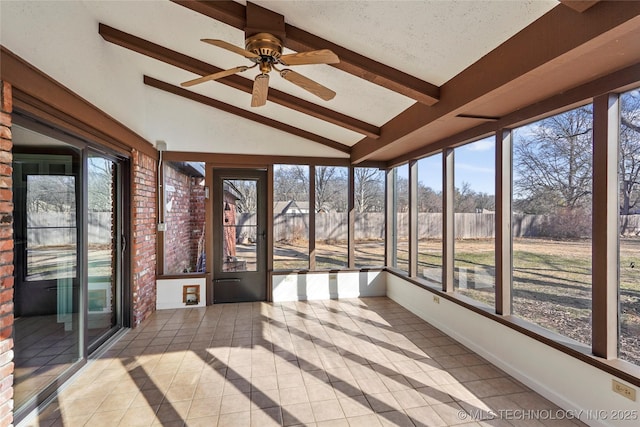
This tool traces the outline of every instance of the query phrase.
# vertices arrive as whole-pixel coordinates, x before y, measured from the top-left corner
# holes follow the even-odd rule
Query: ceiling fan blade
[[[265,105],[267,100],[269,85],[269,74],[259,74],[255,79],[253,87],[251,103],[251,107],[257,107]]]
[[[341,62],[336,54],[330,50],[326,49],[318,50],[285,55],[280,57],[280,62],[287,66],[294,65],[317,64],[333,64]]]
[[[220,79],[221,78],[232,75],[236,73],[245,71],[250,67],[244,66],[240,66],[230,69],[226,70],[216,73],[208,75],[188,81],[181,83],[181,86],[185,87],[189,87],[197,84],[212,80]]]
[[[254,53],[241,48],[234,45],[225,41],[216,39],[201,39],[201,41],[211,44],[216,46],[230,51],[243,56],[247,58],[259,58],[260,56]]]
[[[288,69],[284,69],[279,73],[283,78],[300,87],[308,91],[326,101],[328,101],[334,98],[336,94],[335,92],[320,84],[294,71]]]

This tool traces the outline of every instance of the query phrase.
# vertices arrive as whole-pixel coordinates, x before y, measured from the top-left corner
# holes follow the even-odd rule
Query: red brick
[[[12,86],[7,82],[0,82],[1,85],[0,90],[0,95],[1,99],[0,106],[2,112],[12,113]]]
[[[10,127],[12,124],[12,119],[11,114],[4,112],[0,112],[0,125]]]

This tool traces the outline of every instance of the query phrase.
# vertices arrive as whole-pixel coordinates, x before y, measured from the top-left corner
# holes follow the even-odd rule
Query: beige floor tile
[[[385,426],[412,427],[415,425],[410,418],[405,412],[399,411],[391,411],[378,414],[378,419],[381,425]]]
[[[212,397],[214,398],[196,399],[192,400],[187,417],[187,419],[210,417],[217,416],[220,412],[221,403],[222,397]]]
[[[250,411],[251,403],[250,393],[241,393],[243,394],[224,395],[222,396],[220,410],[220,414],[225,414],[237,412],[246,412]]]
[[[221,414],[218,419],[217,427],[249,427],[251,424],[251,415],[249,411],[242,412],[238,412],[225,414]]]
[[[348,418],[348,422],[350,427],[374,427],[382,425],[378,419],[377,415],[373,414],[364,415]]]
[[[328,400],[332,399],[336,399],[336,394],[332,386],[328,384],[321,384],[307,385],[306,388],[307,394],[310,402]]]
[[[152,407],[139,407],[135,408],[131,407],[126,411],[124,415],[120,421],[119,425],[124,427],[127,426],[135,427],[138,426],[149,426],[153,423],[156,418],[156,413],[159,407],[159,405]]]
[[[129,393],[110,394],[105,398],[95,412],[104,412],[111,411],[126,410],[132,402],[136,396],[134,393],[129,392]]]
[[[286,426],[292,426],[302,424],[311,423],[315,421],[310,403],[298,403],[300,404],[288,405],[282,405],[283,425]]]
[[[274,427],[282,425],[282,413],[280,407],[273,407],[269,408],[251,411],[251,427]]]
[[[156,414],[157,419],[162,423],[177,421],[186,419],[188,414],[191,403],[190,399],[185,401],[170,402],[166,402],[161,403]]]
[[[251,402],[252,410],[264,409],[269,408],[275,407],[279,407],[281,403],[280,395],[280,391],[276,389],[271,389],[269,390],[260,390],[252,391],[250,395],[251,397]]]
[[[307,392],[306,387],[302,386],[303,387],[293,387],[281,389],[279,390],[280,402],[284,405],[288,405],[302,403],[309,403],[309,398]]]
[[[349,422],[345,419],[338,419],[334,420],[323,421],[316,423],[318,427],[349,427]]]
[[[406,413],[417,427],[429,427],[446,426],[446,423],[438,414],[432,407],[426,406],[422,406],[424,407],[413,408],[406,410]]]
[[[311,402],[311,406],[314,416],[316,422],[332,420],[344,418],[344,414],[339,403],[337,399],[333,399],[331,400],[325,400],[321,401]]]
[[[361,395],[362,396],[355,396],[348,398],[344,398],[338,399],[340,405],[344,413],[347,418],[360,416],[364,415],[373,414],[374,412],[365,396]]]
[[[118,410],[99,412],[95,413],[90,417],[86,424],[93,427],[111,427],[119,424],[127,409]]]
[[[218,421],[219,415],[215,415],[213,416],[198,418],[188,419],[184,422],[186,427],[212,427],[218,425]]]
[[[286,425],[319,426],[440,425],[509,426],[508,420],[491,419],[499,409],[545,409],[557,407],[435,328],[386,298],[368,298],[351,300],[286,303],[229,304],[200,309],[158,311],[136,330],[131,331],[97,360],[89,363],[81,375],[61,393],[57,401],[43,411],[33,427],[89,425],[152,426],[257,426]],[[544,423],[529,419],[523,426],[572,426],[574,422],[563,420]]]

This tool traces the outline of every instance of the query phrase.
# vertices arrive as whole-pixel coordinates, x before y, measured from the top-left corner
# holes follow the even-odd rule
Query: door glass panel
[[[68,279],[76,277],[76,221],[75,176],[33,175],[27,175],[26,208],[27,262],[26,281],[33,281],[63,279]]]
[[[61,142],[39,135],[44,147],[55,143],[54,154],[36,153],[20,153],[20,149],[26,152],[25,143],[35,138],[34,133],[14,125],[14,138],[13,185],[15,252],[14,325],[14,397],[16,413],[81,358],[80,333],[82,326],[79,310],[83,295],[78,273],[79,245],[78,235],[80,200],[80,152]]]
[[[108,159],[90,155],[88,161],[88,307],[88,320],[89,340],[90,344],[94,342],[116,325],[117,275],[118,252],[117,229],[118,215],[116,201],[116,180],[117,174],[116,163]]]
[[[232,180],[226,178],[223,182],[223,203],[222,226],[223,230],[222,247],[222,272],[257,271],[257,245],[258,237],[257,218],[257,180],[238,179]]]

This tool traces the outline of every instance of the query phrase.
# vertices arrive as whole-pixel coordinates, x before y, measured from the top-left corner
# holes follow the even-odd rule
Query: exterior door
[[[258,170],[213,170],[213,240],[214,244],[213,275],[213,303],[259,301],[266,300],[267,281],[266,262],[267,247],[266,228],[266,171]]]

